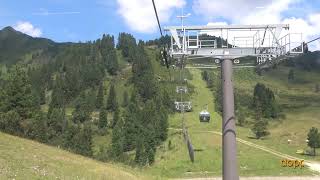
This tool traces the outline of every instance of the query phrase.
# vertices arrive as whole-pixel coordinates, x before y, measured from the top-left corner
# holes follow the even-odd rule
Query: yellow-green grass
[[[22,179],[20,180],[29,179],[90,179],[94,180],[99,179],[121,179],[125,180],[130,179],[150,179],[149,177],[143,176],[135,170],[122,165],[100,162],[56,148],[32,141],[2,133],[0,133],[0,179]]]
[[[238,136],[246,140],[260,144],[276,150],[280,152],[295,156],[304,159],[315,160],[320,161],[320,156],[315,156],[317,157],[296,154],[295,152],[300,149],[308,149],[306,141],[308,132],[311,127],[316,127],[320,130],[320,93],[315,93],[315,84],[320,82],[320,78],[319,73],[313,72],[308,72],[295,69],[295,82],[288,82],[287,76],[290,68],[280,66],[278,69],[266,73],[262,76],[258,76],[251,70],[241,70],[235,71],[235,87],[241,91],[242,95],[252,98],[253,89],[256,83],[260,82],[265,84],[275,92],[276,98],[283,110],[286,117],[282,120],[276,120],[270,121],[269,126],[270,135],[264,138],[264,140],[256,140],[249,137],[253,136],[248,126],[244,128],[240,127],[237,128]],[[288,140],[292,140],[289,145]]]
[[[201,78],[201,70],[190,70],[193,76],[192,85],[195,86],[195,92],[192,96],[193,111],[185,113],[185,120],[192,143],[195,150],[195,162],[191,163],[189,159],[187,147],[180,132],[181,124],[181,114],[177,113],[170,116],[170,126],[169,137],[167,141],[157,150],[156,161],[154,165],[143,169],[143,172],[154,175],[160,175],[163,177],[192,177],[221,176],[222,168],[221,136],[205,131],[216,131],[221,132],[221,116],[214,111],[213,94],[206,86],[205,82]],[[283,159],[268,153],[240,143],[238,143],[238,151],[239,171],[241,176],[257,176],[262,175],[283,176],[306,175],[314,174],[306,168],[298,169],[282,168],[280,162]],[[200,111],[204,108],[205,104],[208,104],[208,109],[212,116],[210,123],[200,123],[198,117]],[[172,148],[170,151],[168,145],[171,140]]]

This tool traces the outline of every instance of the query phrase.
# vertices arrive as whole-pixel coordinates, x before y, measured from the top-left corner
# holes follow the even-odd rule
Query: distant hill
[[[289,60],[288,65],[290,66],[294,66],[301,69],[309,71],[314,70],[319,70],[320,72],[320,51],[313,51],[315,52],[310,52],[297,57],[293,58],[291,62]]]
[[[15,30],[11,26],[3,28],[0,32],[0,63],[13,64],[21,60],[26,59],[28,55],[34,57],[39,56],[37,57],[44,56],[51,56],[57,52],[59,45],[63,45],[64,43],[61,44],[53,42],[54,41],[44,38],[35,38]]]

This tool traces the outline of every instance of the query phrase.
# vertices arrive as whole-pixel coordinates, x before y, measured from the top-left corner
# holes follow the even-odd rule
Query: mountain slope
[[[143,177],[136,175],[131,169],[124,170],[124,168],[112,164],[108,164],[100,162],[62,150],[49,146],[32,141],[1,133],[0,134],[0,179],[26,179],[27,176],[30,179],[101,179],[143,179]]]
[[[46,56],[55,52],[56,52],[59,44],[54,42],[51,40],[43,38],[35,38],[27,35],[15,30],[11,27],[6,27],[1,30],[0,31],[0,63],[13,64],[21,60],[25,60],[27,55],[33,55],[34,58],[43,54],[46,54]],[[63,44],[65,43],[61,43],[61,45]]]

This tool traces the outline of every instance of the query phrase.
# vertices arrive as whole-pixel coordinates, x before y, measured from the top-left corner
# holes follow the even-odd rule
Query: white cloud
[[[38,28],[34,27],[30,22],[23,21],[19,21],[13,28],[16,30],[29,35],[35,37],[40,37],[42,35],[42,31]]]
[[[70,11],[54,12],[50,12],[46,9],[45,8],[41,8],[40,7],[39,12],[32,13],[32,15],[42,16],[57,15],[69,15],[80,14],[80,12],[74,11]]]
[[[254,11],[258,8],[255,7],[262,7],[269,3],[269,1],[267,2],[259,0],[206,0],[194,0],[193,5],[193,9],[196,14],[201,15],[210,19],[220,17],[222,17],[233,20],[242,18],[242,16],[248,14],[246,13]],[[270,0],[270,2],[275,1],[277,0]]]
[[[151,0],[117,0],[118,6],[118,13],[122,16],[126,23],[132,30],[145,33],[151,33],[157,31],[157,23],[153,7]],[[168,22],[175,8],[182,8],[186,4],[186,0],[156,0],[155,2],[157,9],[160,21],[161,24]]]
[[[211,26],[221,26],[228,25],[228,23],[226,22],[210,22],[206,25]]]

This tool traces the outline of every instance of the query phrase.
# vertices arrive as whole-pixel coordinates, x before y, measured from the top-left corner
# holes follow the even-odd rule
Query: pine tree
[[[129,96],[127,91],[124,91],[123,96],[122,108],[123,107],[127,107],[127,106],[129,103]]]
[[[150,129],[148,129],[148,130],[145,143],[145,155],[147,159],[147,163],[150,165],[154,163],[155,159],[156,147],[157,140],[155,134],[154,130],[153,132],[154,126],[152,129],[152,125],[150,125]]]
[[[108,54],[108,58],[106,67],[108,71],[111,75],[116,75],[118,70],[119,70],[119,67],[117,55],[115,49],[112,49]]]
[[[65,110],[62,108],[54,108],[51,113],[49,117],[48,118],[47,124],[48,126],[48,138],[51,139],[55,138],[63,134],[63,130],[65,129],[66,123]]]
[[[208,81],[208,72],[206,70],[201,73],[202,74],[202,78],[204,81]]]
[[[245,117],[244,110],[245,109],[241,108],[236,112],[238,112],[236,118],[237,116],[238,124],[239,126],[243,127],[245,123]]]
[[[166,140],[168,135],[168,129],[169,125],[168,120],[168,113],[163,103],[161,96],[157,96],[154,101],[154,103],[148,104],[146,105],[149,106],[153,109],[152,110],[149,114],[151,114],[152,115],[148,118],[154,120],[153,127],[155,130],[156,134],[156,138],[157,144],[161,142]]]
[[[117,101],[116,93],[114,83],[112,83],[109,90],[109,93],[106,105],[107,110],[115,111],[118,106]]]
[[[11,110],[15,110],[18,113],[22,120],[30,118],[35,110],[39,110],[40,108],[39,104],[37,104],[36,99],[33,95],[31,87],[31,83],[26,71],[22,66],[18,65],[15,65],[11,70],[8,81],[5,85],[4,90],[1,95],[3,99],[1,99],[0,104],[0,111],[3,112],[7,112]]]
[[[124,151],[124,146],[123,148],[124,141],[123,127],[124,126],[122,118],[121,120],[120,118],[118,122],[115,126],[112,132],[112,136],[111,151],[112,157],[117,158],[119,158],[122,154]]]
[[[21,120],[21,118],[19,114],[14,110],[12,110],[5,113],[0,113],[0,126],[1,130],[10,134],[17,135],[21,135],[23,132],[23,130],[20,124]]]
[[[126,151],[130,151],[134,149],[136,144],[135,142],[138,134],[138,132],[139,126],[138,128],[139,123],[139,119],[141,119],[140,114],[141,116],[140,111],[137,106],[137,104],[131,103],[130,103],[125,112],[124,116],[124,120],[123,133],[124,131],[123,137],[124,135],[123,144],[123,150]]]
[[[67,123],[65,130],[62,137],[63,138],[62,145],[64,148],[72,150],[75,150],[76,148],[75,140],[77,135],[80,131],[80,129],[79,125],[76,125],[72,123]]]
[[[99,109],[103,106],[104,94],[103,88],[103,84],[102,82],[99,86],[98,93],[96,98],[96,102],[95,105],[97,109]]]
[[[28,128],[27,137],[34,139],[43,143],[46,143],[48,140],[48,133],[47,122],[46,118],[42,112],[37,112],[32,119],[29,119],[30,123],[30,127]]]
[[[264,136],[268,135],[270,133],[267,131],[268,121],[266,119],[262,118],[262,113],[261,106],[258,106],[258,109],[256,111],[256,115],[254,124],[251,130],[252,130],[252,131],[255,135],[257,139],[259,139]]]
[[[258,106],[262,112],[262,116],[266,118],[274,118],[278,117],[279,112],[279,108],[276,102],[274,94],[272,90],[268,88],[263,84],[259,83],[257,83],[254,89],[254,91],[253,102],[252,107],[257,111]]]
[[[63,89],[63,82],[59,75],[55,82],[55,83],[52,94],[47,115],[47,117],[50,117],[53,110],[53,109],[60,108],[64,108],[65,104],[65,95]]]
[[[79,98],[76,103],[75,109],[72,114],[72,118],[74,123],[82,123],[91,119],[91,115],[92,109],[90,106],[90,103],[89,103],[85,93],[81,93]]]
[[[114,113],[113,115],[112,128],[114,128],[118,122],[120,118],[120,112],[119,108],[117,108]]]
[[[172,107],[173,103],[173,102],[167,90],[163,90],[162,97],[162,103],[166,110],[167,109],[169,111],[171,111],[173,106]]]
[[[293,81],[294,79],[294,70],[292,69],[291,68],[288,74],[288,81]]]
[[[107,110],[106,112],[105,108],[101,108],[100,110],[99,117],[98,127],[101,129],[102,129],[106,128],[108,124],[107,115]]]
[[[316,156],[316,148],[319,148],[320,146],[320,133],[319,133],[317,128],[313,127],[309,130],[309,132],[307,136],[308,142],[308,146],[312,148],[313,148],[313,155]]]
[[[92,131],[90,125],[90,124],[85,123],[83,127],[82,128],[79,124],[77,128],[81,127],[79,131],[75,131],[75,133],[72,138],[72,142],[69,143],[73,143],[70,146],[73,151],[77,153],[82,155],[91,157],[93,152],[92,151]]]
[[[90,156],[88,157],[92,156],[93,153],[92,148],[92,130],[90,126],[90,124],[85,124],[83,130],[83,139],[82,144],[83,142],[83,148],[81,150],[83,155]]]
[[[144,141],[144,136],[141,136],[141,138],[138,138],[136,141],[136,147],[135,158],[135,162],[140,165],[145,165],[146,163],[147,158],[144,152],[145,152]]]
[[[153,100],[148,100],[150,101],[147,101],[144,108],[141,113],[141,116],[137,119],[136,130],[137,130],[136,134],[137,134],[135,139],[136,145],[136,154],[135,161],[140,165],[152,164],[154,162],[154,158],[156,150],[156,145],[160,143],[161,139],[161,125],[160,127],[161,121],[161,116],[159,116],[156,110],[155,103]],[[158,99],[157,103],[159,101],[159,97]]]

